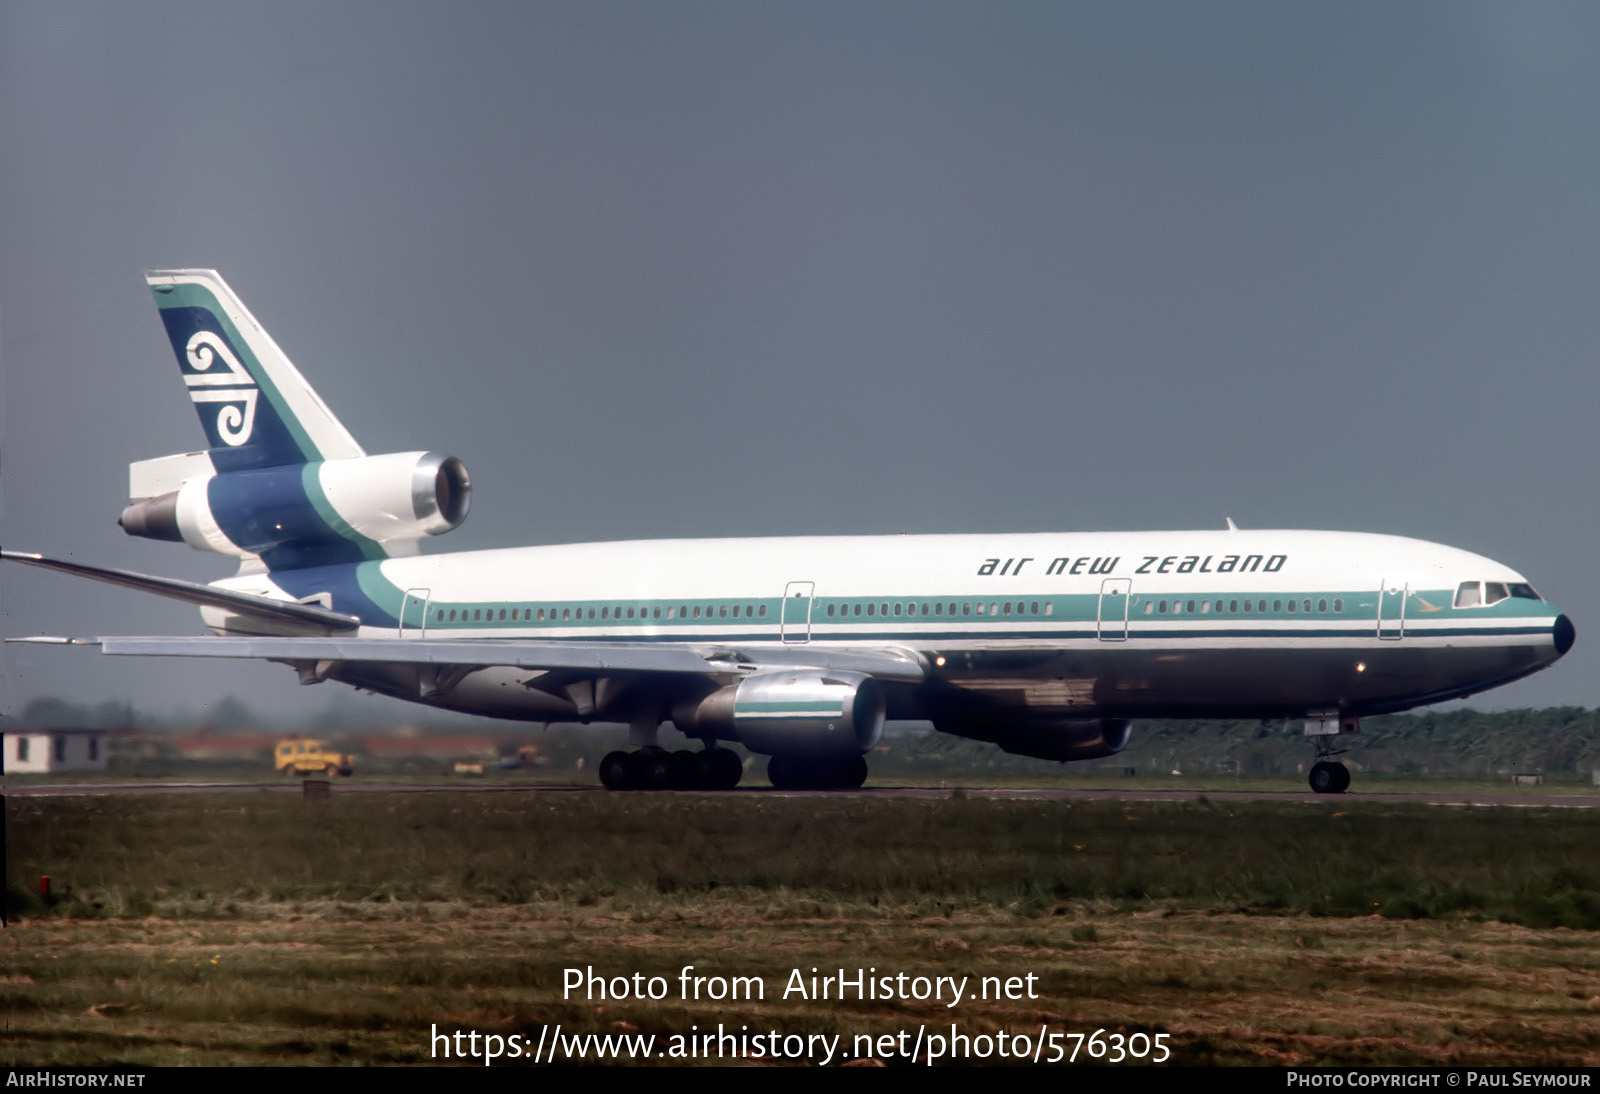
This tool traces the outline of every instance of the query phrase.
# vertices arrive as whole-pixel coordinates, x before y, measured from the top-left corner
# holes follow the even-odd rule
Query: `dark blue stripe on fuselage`
[[[370,598],[361,586],[356,564],[337,564],[276,571],[271,574],[273,582],[299,600],[325,593],[330,594],[332,610],[357,616],[365,626],[398,627],[398,621],[394,614]]]

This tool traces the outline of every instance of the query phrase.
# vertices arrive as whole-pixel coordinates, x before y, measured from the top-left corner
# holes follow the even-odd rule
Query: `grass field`
[[[718,1026],[842,1036],[840,1055],[852,1055],[853,1037],[956,1027],[962,1034],[1166,1034],[1174,1063],[1600,1063],[1600,821],[1591,810],[1457,809],[1366,803],[1153,803],[573,794],[338,794],[320,804],[274,793],[7,800],[7,967],[1,992],[5,1063],[385,1063],[429,1060],[431,1028],[538,1037],[558,1024],[568,1034],[681,1034]],[[942,1001],[783,998],[793,970],[934,976],[1034,978],[1035,998]],[[659,976],[669,989],[658,1002],[562,998],[564,969],[590,967],[609,976]],[[755,977],[765,997],[738,1001],[682,998],[678,973],[688,964],[704,975]],[[53,878],[49,903],[36,895],[42,874]]]

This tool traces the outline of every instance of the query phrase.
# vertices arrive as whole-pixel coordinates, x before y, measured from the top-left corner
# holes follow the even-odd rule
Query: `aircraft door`
[[[404,638],[423,638],[426,634],[429,602],[431,598],[431,590],[427,588],[406,589],[401,608],[397,637]]]
[[[1102,642],[1121,642],[1127,639],[1130,595],[1132,581],[1128,578],[1105,578],[1102,583],[1098,607],[1098,636]]]
[[[794,644],[809,642],[814,583],[806,580],[787,583],[780,611],[780,632],[783,643]]]
[[[1377,620],[1377,638],[1384,640],[1401,640],[1404,635],[1405,607],[1410,585],[1394,580],[1386,580],[1379,589]]]

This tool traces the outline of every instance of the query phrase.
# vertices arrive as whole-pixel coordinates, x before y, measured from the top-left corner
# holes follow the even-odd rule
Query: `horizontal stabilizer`
[[[41,555],[12,551],[0,551],[0,558],[120,586],[188,603],[219,608],[244,616],[280,624],[291,624],[335,631],[349,631],[361,626],[359,618],[316,606],[272,599],[252,594],[221,589],[204,584],[47,558]]]

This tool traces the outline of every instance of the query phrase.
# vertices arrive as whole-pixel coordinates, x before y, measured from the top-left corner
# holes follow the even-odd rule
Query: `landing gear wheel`
[[[767,773],[770,782],[776,789],[800,789],[800,764],[794,757],[775,755],[769,759]]]
[[[699,770],[700,785],[708,789],[723,790],[736,788],[742,776],[743,765],[737,753],[729,749],[719,747],[703,751],[696,758]]]
[[[865,782],[869,772],[867,762],[863,756],[855,756],[840,762],[834,770],[835,784],[839,789],[859,789]]]
[[[607,754],[602,760],[599,766],[599,773],[602,784],[609,790],[628,790],[633,788],[633,774],[630,754],[619,750]]]
[[[1313,765],[1309,777],[1309,783],[1312,790],[1320,794],[1333,794],[1342,793],[1348,788],[1351,778],[1349,770],[1342,763],[1322,761]]]
[[[701,786],[700,767],[696,754],[688,750],[680,750],[672,752],[669,758],[670,784],[673,789],[682,790],[692,790]]]
[[[633,753],[630,759],[634,787],[638,789],[657,790],[671,789],[673,785],[673,767],[670,755],[662,748],[646,748]]]

